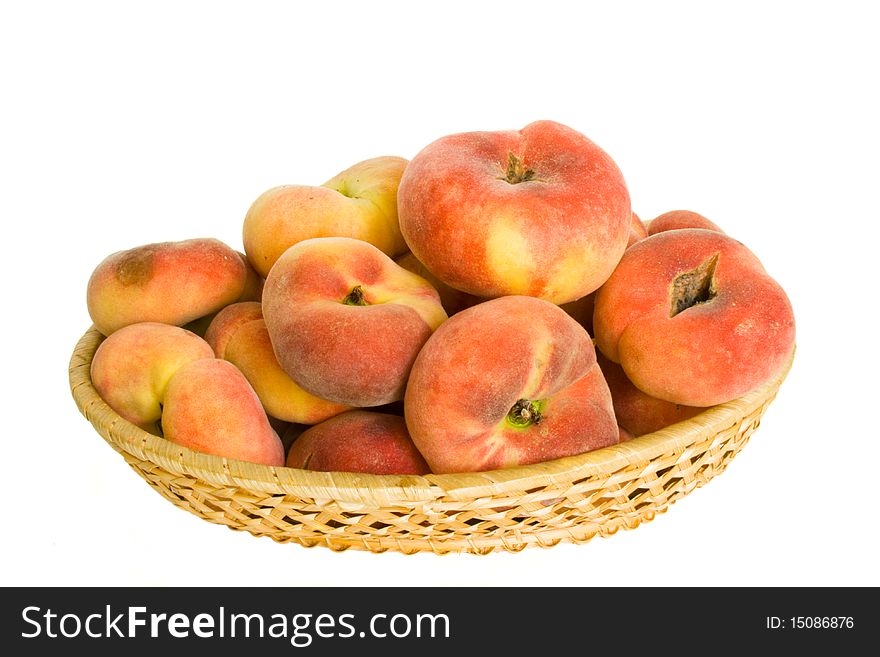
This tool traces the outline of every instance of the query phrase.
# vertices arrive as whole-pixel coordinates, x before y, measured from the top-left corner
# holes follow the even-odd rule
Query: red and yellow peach
[[[377,474],[428,474],[430,469],[411,439],[403,417],[395,415],[363,410],[351,410],[329,419],[305,430],[293,442],[286,461],[288,467],[322,471],[335,471]]]
[[[184,328],[156,322],[141,322],[121,327],[101,342],[92,359],[90,373],[92,382],[100,396],[120,416],[147,431],[159,435],[158,423],[161,417],[166,388],[171,377],[184,365],[194,360],[214,358],[213,351],[205,340]]]
[[[273,348],[281,368],[300,386],[317,397],[342,404],[359,407],[379,406],[402,398],[410,369],[418,351],[431,334],[447,317],[437,292],[425,279],[401,267],[376,247],[362,240],[341,237],[305,239],[286,250],[272,268],[265,282],[262,309]]]
[[[398,210],[401,231],[411,251],[435,276],[453,288],[483,298],[511,295],[530,295],[561,304],[579,299],[597,289],[613,270],[626,247],[632,222],[629,192],[619,168],[606,152],[579,132],[553,121],[537,121],[518,131],[470,132],[444,136],[420,150],[403,172],[398,191]]]
[[[480,303],[453,316],[433,333],[417,356],[408,382],[404,399],[405,419],[413,440],[435,473],[478,471],[524,465],[576,454],[618,443],[620,433],[614,415],[610,392],[597,364],[593,344],[586,330],[556,305],[534,297],[511,295]]]
[[[392,258],[405,252],[408,248],[400,231],[397,209],[398,184],[408,161],[398,156],[382,156],[358,162],[321,185],[283,185],[266,190],[253,202],[246,215],[243,226],[243,241],[246,255],[258,273],[265,278],[276,261],[288,247],[306,239],[320,237],[347,237],[368,241]]]
[[[222,359],[212,358],[193,361],[178,369],[168,382],[162,414],[162,428],[165,438],[190,449],[217,456],[273,466],[283,466],[285,462],[284,446],[273,428],[258,397],[242,373],[231,363]]]
[[[683,405],[705,407],[732,400],[768,380],[785,366],[794,349],[795,325],[791,303],[780,285],[768,274],[756,256],[740,242],[716,231],[692,228],[663,231],[638,242],[628,249],[615,270],[596,295],[593,323],[597,348],[610,360],[620,364],[633,384],[648,395]]]
[[[182,326],[217,311],[238,299],[244,290],[248,277],[247,267],[238,253],[221,241],[211,238],[196,238],[175,242],[153,243],[114,253],[103,260],[93,271],[87,285],[87,307],[91,318],[97,329],[106,336],[125,325],[149,321]]]

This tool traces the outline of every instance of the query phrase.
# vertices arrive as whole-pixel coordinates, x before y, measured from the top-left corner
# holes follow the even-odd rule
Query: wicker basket
[[[372,551],[488,553],[498,548],[516,552],[528,546],[550,547],[562,541],[580,543],[649,521],[678,500],[722,472],[749,439],[788,372],[792,360],[778,377],[737,400],[708,409],[694,418],[619,445],[548,462],[487,472],[449,475],[400,476],[318,472],[265,466],[202,454],[146,432],[121,418],[103,401],[90,381],[90,363],[103,337],[93,326],[80,338],[70,359],[69,374],[71,391],[81,413],[138,474],[170,502],[208,521],[284,542],[325,546],[337,551],[354,548]]]

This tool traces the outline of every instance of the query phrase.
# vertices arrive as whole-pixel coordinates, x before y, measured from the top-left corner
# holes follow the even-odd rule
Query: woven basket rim
[[[341,472],[323,472],[263,465],[197,452],[145,431],[116,414],[100,396],[91,381],[90,372],[92,357],[104,336],[92,325],[77,342],[69,361],[69,382],[72,395],[81,413],[114,449],[155,464],[183,477],[193,477],[216,485],[236,487],[271,495],[296,495],[359,505],[422,504],[435,500],[465,500],[574,481],[593,476],[607,476],[634,463],[643,463],[646,468],[660,455],[681,451],[729,426],[773,398],[792,367],[795,353],[793,349],[784,367],[776,376],[739,398],[710,408],[690,419],[616,445],[581,454],[535,464],[481,472],[417,475],[381,475]]]

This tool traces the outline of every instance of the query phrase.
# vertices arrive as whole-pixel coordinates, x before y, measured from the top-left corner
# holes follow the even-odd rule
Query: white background
[[[866,2],[742,2],[729,4],[690,2],[337,2],[4,3],[0,15],[0,218],[3,228],[3,423],[0,581],[5,585],[365,585],[698,585],[880,585],[877,556],[878,368],[877,324],[878,174],[877,28]],[[242,217],[263,190],[282,183],[319,184],[361,159],[387,154],[411,157],[431,140],[456,131],[519,128],[540,117],[561,121],[584,133],[610,153],[625,174],[636,213],[645,219],[681,207],[703,213],[751,248],[791,296],[798,324],[798,353],[793,369],[755,435],[726,471],[642,527],[582,544],[478,556],[347,552],[287,545],[210,524],[169,504],[136,475],[79,414],[69,391],[67,367],[72,348],[89,325],[84,289],[92,269],[110,252],[152,242],[213,235],[240,249]]]

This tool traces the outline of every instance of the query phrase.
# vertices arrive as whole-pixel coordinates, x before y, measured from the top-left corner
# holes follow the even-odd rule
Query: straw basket
[[[723,472],[733,457],[744,447],[788,372],[791,361],[776,378],[739,399],[708,409],[694,418],[619,445],[543,463],[487,472],[450,475],[400,476],[318,472],[259,465],[198,453],[146,432],[121,418],[103,401],[90,381],[90,363],[103,336],[92,326],[77,343],[69,364],[70,387],[78,408],[100,434],[146,482],[172,503],[210,522],[282,542],[295,542],[308,547],[321,545],[338,551],[353,548],[378,552],[382,551],[486,554],[497,549],[518,551],[528,546],[548,547],[564,542],[580,543],[649,521],[679,499]]]

